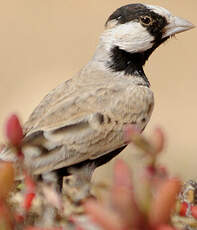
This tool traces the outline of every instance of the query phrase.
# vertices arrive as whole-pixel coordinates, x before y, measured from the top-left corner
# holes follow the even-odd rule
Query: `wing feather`
[[[98,76],[92,76],[92,81],[91,78],[77,79],[73,79],[65,82],[48,94],[30,116],[29,120],[24,125],[25,136],[24,141],[24,151],[26,163],[30,167],[35,174],[41,173],[68,166],[90,159],[94,159],[108,153],[125,145],[123,135],[123,126],[127,123],[138,123],[143,128],[149,120],[150,114],[148,116],[147,121],[143,124],[140,123],[144,115],[148,111],[149,104],[153,102],[153,96],[151,91],[146,87],[138,87],[132,83],[132,78],[118,79],[111,79],[107,76],[102,77],[101,73],[98,84],[94,79],[98,80]]]

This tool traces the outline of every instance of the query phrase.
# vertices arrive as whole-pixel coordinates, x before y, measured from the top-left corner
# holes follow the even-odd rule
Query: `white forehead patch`
[[[150,5],[146,5],[147,8],[160,15],[165,17],[168,22],[172,16],[172,14],[166,9],[162,7],[158,6]]]

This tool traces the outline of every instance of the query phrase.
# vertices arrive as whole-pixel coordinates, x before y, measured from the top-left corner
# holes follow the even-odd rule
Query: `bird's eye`
[[[152,24],[152,18],[148,16],[141,16],[140,19],[141,24],[148,26],[148,25]]]

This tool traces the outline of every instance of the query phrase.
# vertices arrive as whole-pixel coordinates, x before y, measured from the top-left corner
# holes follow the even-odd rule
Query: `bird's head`
[[[114,12],[108,19],[105,26],[106,28],[100,39],[100,47],[102,47],[105,52],[109,54],[111,60],[108,59],[108,66],[114,71],[120,71],[125,70],[126,73],[132,73],[137,67],[137,69],[142,67],[150,55],[156,48],[170,37],[176,34],[190,29],[194,27],[191,23],[184,19],[174,16],[168,11],[162,7],[143,4],[131,4],[121,7]]]

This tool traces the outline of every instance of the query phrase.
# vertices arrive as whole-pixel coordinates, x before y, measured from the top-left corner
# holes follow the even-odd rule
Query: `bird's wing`
[[[51,108],[58,104],[58,101],[61,101],[68,97],[72,95],[73,89],[73,80],[71,79],[64,82],[57,87],[50,91],[43,99],[40,103],[35,109],[32,113],[27,121],[24,125],[23,129],[25,134],[29,133],[35,127],[36,127],[43,118],[43,116],[47,116],[46,115],[50,109]]]
[[[26,134],[24,140],[24,142],[27,147],[24,151],[27,162],[36,174],[75,164],[79,162],[98,157],[120,147],[124,144],[123,136],[117,132],[121,131],[122,125],[119,126],[110,111],[114,102],[114,98],[120,98],[117,94],[121,94],[123,92],[123,88],[118,89],[103,83],[104,84],[85,86],[80,88],[76,88],[71,90],[67,88],[70,94],[60,96],[55,100],[50,101],[47,97],[47,102],[51,104],[44,107],[44,101],[39,106],[33,113],[25,125]],[[32,151],[32,145],[29,149],[29,144],[34,145],[35,148]],[[124,96],[121,100],[125,100]],[[34,151],[36,147],[38,151]]]
[[[33,173],[37,174],[47,172],[56,169],[73,165],[80,162],[90,159],[94,159],[100,156],[119,148],[125,144],[122,131],[124,123],[135,121],[140,114],[147,110],[145,102],[144,104],[143,94],[147,94],[143,88],[130,85],[128,88],[124,78],[124,84],[120,84],[120,80],[105,80],[100,78],[98,83],[90,79],[84,84],[77,84],[72,81],[68,82],[54,90],[48,95],[34,111],[25,125],[24,130],[26,131],[24,141],[24,152],[27,165],[32,168]],[[0,158],[5,160],[9,158],[6,154],[1,154]],[[152,96],[150,96],[150,101],[152,100]]]

